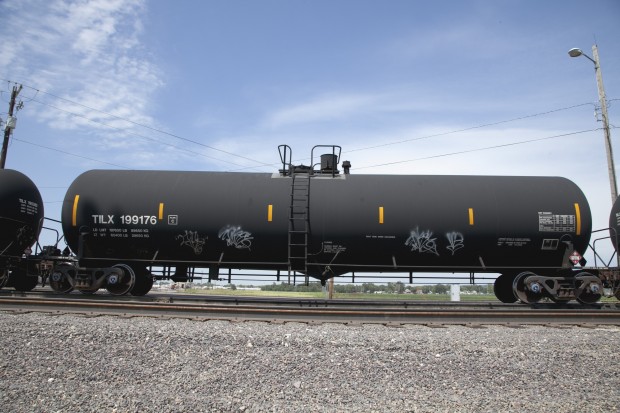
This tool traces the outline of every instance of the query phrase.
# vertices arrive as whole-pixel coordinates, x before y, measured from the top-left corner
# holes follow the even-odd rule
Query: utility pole
[[[592,47],[593,58],[591,58],[582,51],[581,49],[575,48],[569,50],[569,56],[574,57],[583,56],[593,62],[595,71],[602,117],[604,135],[605,143],[611,192],[612,204],[616,201],[618,194],[616,175],[613,155],[611,143],[611,137],[607,107],[607,101],[603,83],[597,47],[595,43]]]
[[[12,130],[15,129],[16,119],[13,115],[17,96],[22,88],[21,84],[18,86],[13,86],[10,102],[8,116],[5,127],[4,132],[4,137],[0,159],[0,169],[4,169],[5,165],[8,147],[9,140]]]
[[[614,160],[611,143],[611,137],[607,107],[607,101],[603,83],[597,46],[593,44],[592,49],[594,60],[598,91],[601,108],[606,150],[610,181],[612,201],[612,206],[617,198],[617,185]]]

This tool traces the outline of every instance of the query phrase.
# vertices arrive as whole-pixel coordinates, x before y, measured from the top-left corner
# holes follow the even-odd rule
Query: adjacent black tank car
[[[35,184],[26,176],[20,172],[8,169],[0,169],[0,288],[5,285],[10,278],[15,287],[19,289],[32,289],[37,282],[37,277],[26,277],[26,272],[22,264],[30,249],[36,241],[43,225],[44,207],[41,195]]]
[[[618,246],[620,239],[620,196],[614,203],[611,210],[609,220],[609,227],[610,231],[609,235],[611,239],[613,245],[616,252],[618,251]]]

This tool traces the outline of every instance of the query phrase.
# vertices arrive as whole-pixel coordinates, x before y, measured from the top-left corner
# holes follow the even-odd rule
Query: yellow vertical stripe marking
[[[469,208],[468,212],[469,214],[469,225],[472,226],[474,225],[474,212],[473,208]]]
[[[384,207],[382,206],[380,207],[379,208],[379,224],[384,224]]]
[[[164,203],[159,203],[158,219],[161,220],[163,219],[163,217]]]
[[[77,212],[78,204],[80,196],[79,195],[75,195],[73,207],[72,212],[72,226],[77,226]]]
[[[578,203],[575,203],[574,205],[576,216],[576,235],[580,235],[581,233],[581,221],[580,208]]]
[[[267,216],[268,222],[272,222],[273,216],[273,206],[274,205],[270,204],[268,206],[268,212]]]

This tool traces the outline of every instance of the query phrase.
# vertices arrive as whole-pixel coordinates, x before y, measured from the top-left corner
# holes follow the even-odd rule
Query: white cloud
[[[29,104],[28,110],[36,110],[39,119],[53,128],[63,130],[73,130],[81,128],[88,131],[97,130],[118,134],[117,130],[107,128],[102,123],[129,129],[134,124],[118,119],[124,118],[136,123],[153,124],[153,119],[149,115],[153,93],[162,86],[161,74],[157,66],[145,56],[139,41],[142,30],[141,16],[145,8],[143,0],[81,0],[67,1],[57,0],[47,1],[25,0],[12,4],[0,3],[0,15],[11,15],[0,30],[0,37],[4,38],[2,56],[0,60],[0,72],[6,78],[52,94],[40,93],[25,89],[22,98],[26,100],[31,96],[44,105]],[[67,100],[81,103],[72,104]],[[88,122],[91,119],[99,123]]]
[[[293,124],[313,122],[330,121],[344,118],[368,109],[378,98],[370,95],[352,94],[348,95],[344,94],[339,95],[333,94],[319,97],[308,102],[300,103],[287,108],[283,108],[268,116],[266,123],[269,127],[276,128]]]

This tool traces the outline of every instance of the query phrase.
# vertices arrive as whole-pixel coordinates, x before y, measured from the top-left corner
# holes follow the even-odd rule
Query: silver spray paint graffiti
[[[452,255],[458,250],[464,247],[464,238],[462,234],[462,233],[453,231],[446,234],[446,238],[447,238],[449,244],[446,248],[450,251],[451,251]]]
[[[200,238],[197,231],[191,231],[185,230],[184,234],[180,234],[176,236],[176,240],[181,240],[181,246],[189,246],[194,252],[197,255],[201,254],[203,250],[203,247],[206,241],[206,238]]]
[[[226,242],[228,246],[232,246],[238,249],[247,249],[249,250],[252,244],[252,240],[253,238],[251,233],[246,231],[242,230],[240,226],[233,226],[229,225],[219,230],[218,237]]]
[[[412,252],[429,253],[439,256],[441,255],[438,251],[437,237],[433,237],[433,232],[429,230],[420,231],[417,226],[416,229],[411,231],[409,236],[405,242],[406,246],[410,247]],[[464,241],[464,237],[462,233],[454,231],[445,234],[447,245],[445,248],[450,251],[452,255],[465,246]]]
[[[409,238],[406,240],[405,245],[410,247],[412,252],[428,253],[432,253],[438,256],[440,255],[437,251],[436,238],[432,237],[433,233],[429,230],[425,231],[421,231],[417,228],[411,232]]]

